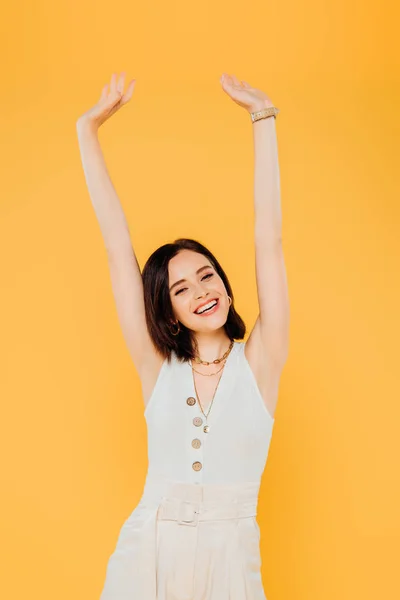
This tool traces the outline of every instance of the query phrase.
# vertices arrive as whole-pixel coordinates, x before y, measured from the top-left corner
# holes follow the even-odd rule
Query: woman
[[[246,327],[234,307],[234,297],[227,276],[214,255],[198,241],[183,238],[157,249],[150,257],[141,274],[131,242],[127,222],[107,171],[98,139],[98,128],[132,97],[136,80],[130,82],[124,94],[125,76],[124,72],[119,77],[115,74],[104,88],[97,104],[78,119],[77,129],[83,167],[90,196],[106,246],[113,291],[122,331],[142,385],[148,434],[148,471],[141,500],[122,526],[115,549],[109,559],[101,600],[265,600],[261,578],[260,531],[256,520],[259,485],[267,458],[273,426],[279,379],[288,354],[289,308],[286,276],[281,240],[281,208],[275,120],[278,111],[264,92],[225,74],[220,78],[222,88],[230,98],[250,113],[254,137],[255,159],[255,246],[259,315],[246,343],[235,341],[244,337]]]

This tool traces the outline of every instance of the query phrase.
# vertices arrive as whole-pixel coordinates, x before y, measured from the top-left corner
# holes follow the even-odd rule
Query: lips
[[[197,316],[201,316],[201,314],[198,314],[197,311],[201,309],[203,307],[211,302],[212,302],[216,301],[217,303],[215,306],[210,309],[212,311],[218,307],[219,305],[219,299],[217,298],[211,298],[201,304],[195,309],[194,313],[197,314],[199,315]],[[205,311],[207,312],[203,314],[208,314],[206,313],[210,311]]]

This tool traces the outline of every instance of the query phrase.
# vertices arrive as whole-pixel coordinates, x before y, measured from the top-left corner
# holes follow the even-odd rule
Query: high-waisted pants
[[[261,579],[260,532],[256,517],[260,482],[248,482],[230,485],[198,484],[176,482],[148,474],[142,496],[138,504],[121,528],[115,549],[108,561],[105,580],[100,600],[266,600]]]

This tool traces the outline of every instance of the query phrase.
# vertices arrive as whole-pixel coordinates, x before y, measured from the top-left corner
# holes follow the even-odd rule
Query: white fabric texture
[[[165,361],[145,410],[148,432],[148,468],[150,473],[189,483],[234,483],[260,480],[266,463],[274,421],[267,409],[259,391],[252,371],[244,353],[245,343],[235,342],[223,371],[208,420],[210,427],[209,433],[203,433],[203,427],[195,427],[191,421],[196,415],[204,419],[197,401],[194,406],[187,405],[186,400],[189,396],[196,397],[190,363],[181,363],[174,357],[170,366]],[[197,437],[203,442],[199,449],[192,448],[191,441]],[[204,467],[199,471],[194,471],[191,464],[195,461],[200,461]]]
[[[244,352],[245,342],[235,342],[226,362],[208,419],[210,430],[206,434],[203,429],[206,422],[197,401],[192,406],[186,402],[189,397],[196,398],[190,363],[180,362],[174,354],[170,364],[165,360],[144,413],[148,432],[148,469],[142,498],[122,526],[115,549],[108,561],[105,581],[100,600],[227,600],[266,600],[261,580],[260,531],[256,519],[259,486],[268,456],[274,421],[264,403]],[[202,417],[201,427],[193,423],[194,417]],[[193,447],[191,441],[196,438],[201,442],[200,447]],[[201,470],[193,470],[194,462],[201,462]]]

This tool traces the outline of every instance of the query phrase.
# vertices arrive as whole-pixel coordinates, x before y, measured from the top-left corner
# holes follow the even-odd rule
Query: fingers
[[[109,93],[113,95],[118,94],[122,96],[124,92],[126,72],[125,71],[120,74],[119,78],[117,73],[112,73],[110,82],[109,87]],[[131,80],[127,90],[131,95],[134,85],[131,90],[132,84],[137,80]],[[103,91],[104,94],[104,87]],[[106,88],[108,84],[105,87]]]
[[[121,99],[121,104],[126,104],[131,98],[132,97],[136,81],[134,78],[129,84],[126,92]]]
[[[122,95],[124,90],[125,81],[125,77],[126,73],[124,72],[122,72],[118,80],[117,85],[117,90],[120,95]]]
[[[233,82],[233,84],[239,87],[242,87],[241,83],[239,81],[234,74],[233,76],[232,74],[231,78]]]
[[[110,94],[114,95],[116,92],[116,88],[117,78],[116,73],[112,73],[111,77],[110,86],[110,91],[109,89]]]
[[[247,82],[243,80],[241,82],[235,75],[231,75],[223,74],[220,79],[221,84],[223,85],[225,84],[229,86],[229,85],[233,85],[239,88],[240,89],[250,89],[251,85]]]
[[[103,87],[100,98],[100,102],[104,101],[107,97],[108,93],[108,89],[109,85],[108,83]]]

